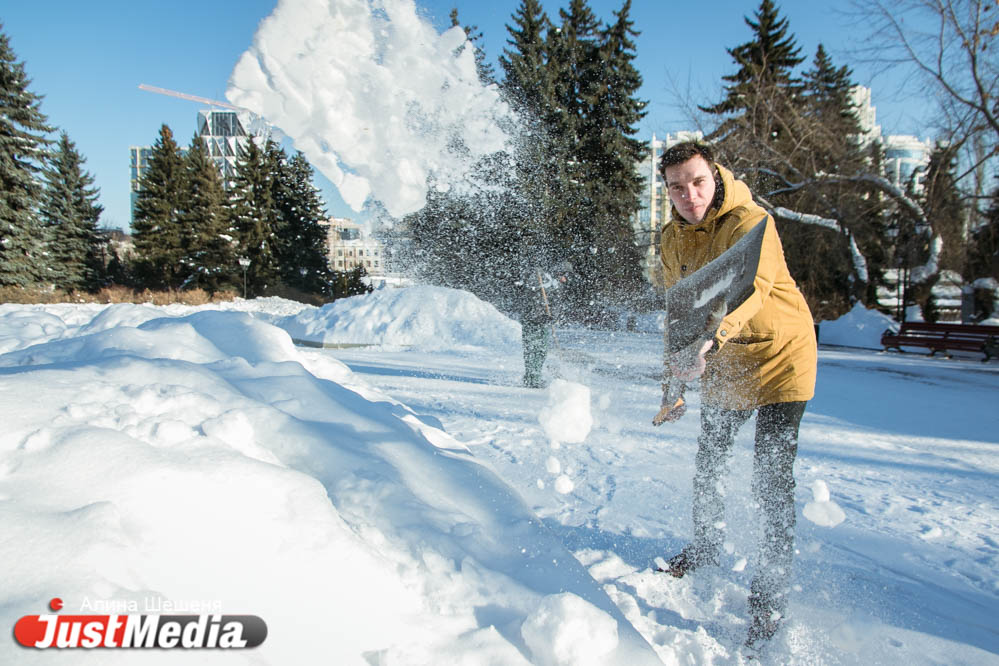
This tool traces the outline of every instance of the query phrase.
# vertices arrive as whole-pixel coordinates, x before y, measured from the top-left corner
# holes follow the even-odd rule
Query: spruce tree
[[[326,228],[320,225],[327,217],[319,192],[313,183],[314,171],[302,152],[298,152],[288,161],[282,151],[275,183],[274,203],[280,222],[277,233],[278,262],[281,282],[307,293],[329,295],[332,275],[329,267],[327,233]]]
[[[598,253],[587,255],[595,259],[594,276],[601,287],[609,293],[636,293],[641,283],[641,253],[635,243],[631,219],[640,206],[639,197],[644,182],[637,172],[637,165],[645,152],[644,143],[634,138],[638,123],[644,115],[645,102],[636,97],[643,80],[634,65],[635,51],[633,22],[630,18],[631,0],[624,0],[621,10],[614,12],[616,20],[601,31],[601,40],[599,77],[589,96],[587,114],[583,120],[579,154],[586,167],[586,185],[597,212],[594,240]]]
[[[851,79],[852,71],[845,65],[837,68],[823,46],[819,43],[812,68],[804,73],[804,121],[811,130],[808,141],[807,161],[811,161],[811,169],[803,164],[802,171],[853,174],[863,169],[868,161],[863,149],[860,124],[852,97],[852,91],[855,85]]]
[[[923,181],[923,190],[921,202],[934,231],[943,239],[943,250],[940,260],[940,269],[955,271],[960,274],[965,273],[965,250],[968,240],[965,236],[965,224],[968,213],[968,208],[957,182],[957,152],[956,147],[938,142],[931,152]]]
[[[273,142],[268,139],[262,149],[255,139],[248,141],[237,162],[235,179],[230,194],[230,214],[237,241],[238,256],[251,260],[246,273],[248,296],[258,296],[277,285],[279,273],[276,229],[280,223],[275,207],[273,195],[275,174],[279,168]]]
[[[510,185],[519,195],[518,213],[522,219],[509,224],[523,228],[521,254],[529,262],[538,263],[558,254],[565,255],[572,240],[567,225],[578,202],[578,189],[571,177],[573,136],[569,131],[569,116],[556,91],[558,84],[565,88],[567,75],[566,52],[558,30],[553,28],[548,17],[536,0],[523,0],[513,17],[513,25],[507,25],[510,46],[499,60],[505,76],[501,85],[505,98],[521,119],[521,135],[513,156],[517,179]],[[542,256],[530,257],[537,250]]]
[[[505,49],[499,60],[504,76],[502,87],[508,102],[528,120],[544,121],[550,110],[552,82],[548,73],[545,36],[550,27],[550,22],[538,0],[523,0],[513,16],[514,26],[506,25],[510,38],[507,42],[511,48]]]
[[[740,68],[735,74],[722,76],[727,83],[725,99],[714,105],[702,109],[713,114],[725,114],[746,110],[746,100],[765,94],[769,94],[773,88],[797,88],[801,85],[792,75],[794,68],[804,61],[793,35],[788,34],[788,20],[779,16],[779,11],[772,0],[762,0],[755,13],[756,21],[744,16],[745,23],[752,31],[754,38],[750,41],[726,50]]]
[[[367,274],[363,266],[360,265],[348,271],[339,271],[334,273],[331,289],[333,299],[342,298],[369,293],[373,291],[372,287],[363,281]]]
[[[77,289],[92,290],[99,287],[104,268],[101,256],[103,242],[98,233],[98,221],[103,208],[98,202],[99,190],[94,188],[94,177],[83,169],[84,160],[66,133],[62,131],[57,149],[50,158],[45,173],[46,182],[41,208],[41,216],[46,226],[52,270],[49,281],[58,287],[67,290]]]
[[[178,289],[190,276],[190,268],[186,263],[188,238],[181,215],[186,205],[186,177],[184,159],[169,127],[164,123],[153,146],[147,169],[139,183],[132,227],[135,250],[134,272],[139,287],[157,289]]]
[[[633,138],[645,104],[635,96],[642,80],[633,65],[635,31],[629,17],[631,4],[625,0],[613,23],[602,27],[585,0],[574,0],[560,14],[562,26],[553,28],[537,0],[522,0],[508,28],[510,38],[500,62],[505,77],[500,86],[505,97],[521,118],[522,139],[512,155],[491,157],[478,165],[485,182],[504,185],[505,190],[458,196],[432,191],[425,209],[407,219],[417,252],[429,269],[425,279],[469,289],[504,309],[517,307],[506,299],[510,283],[535,269],[550,270],[564,258],[573,262],[577,276],[568,295],[579,305],[601,300],[608,292],[633,292],[640,281],[640,258],[629,219],[638,207],[639,178],[635,168],[644,147]],[[512,175],[503,168],[511,159],[514,167]]]
[[[47,144],[45,134],[52,131],[40,109],[41,97],[29,90],[30,80],[26,76],[24,62],[18,62],[0,23],[0,285],[27,285],[48,279],[51,270],[45,248],[45,231],[37,212],[42,193],[42,186],[37,176],[40,170]]]
[[[600,184],[589,178],[588,170],[594,166],[583,143],[591,103],[599,90],[601,65],[601,25],[586,0],[571,0],[567,8],[559,9],[560,27],[547,33],[548,67],[553,86],[551,131],[556,139],[552,146],[553,153],[544,157],[552,161],[555,172],[552,185],[556,196],[553,215],[543,233],[552,240],[559,254],[570,260],[581,279],[576,279],[567,291],[574,310],[583,314],[583,307],[593,300],[592,289],[599,287],[596,254],[603,249],[599,247],[598,228],[602,222],[600,206],[595,190]]]
[[[755,21],[745,16],[744,21],[752,32],[752,39],[727,51],[739,68],[737,72],[723,77],[726,82],[724,100],[714,105],[700,108],[708,113],[721,116],[721,122],[707,139],[718,144],[720,157],[732,168],[747,175],[748,183],[754,191],[765,192],[777,188],[794,168],[786,158],[796,153],[804,126],[802,122],[802,83],[792,72],[803,60],[786,18],[781,17],[772,0],[763,0],[755,13]]]
[[[187,269],[185,285],[199,287],[211,292],[237,285],[239,270],[233,246],[234,242],[229,224],[226,192],[223,187],[220,171],[210,155],[203,139],[195,133],[184,160],[186,195],[180,217],[183,236],[184,257],[183,262]]]

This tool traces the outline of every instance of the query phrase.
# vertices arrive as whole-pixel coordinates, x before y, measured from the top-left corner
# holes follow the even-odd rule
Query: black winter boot
[[[682,578],[686,573],[706,564],[718,565],[718,561],[717,556],[706,556],[701,553],[690,544],[681,550],[681,552],[672,557],[667,563],[666,568],[656,568],[657,572],[667,573],[676,578]]]

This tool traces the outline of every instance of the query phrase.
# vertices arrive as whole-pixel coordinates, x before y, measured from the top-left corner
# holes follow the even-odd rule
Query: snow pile
[[[803,509],[803,514],[810,522],[823,527],[835,527],[845,520],[845,513],[838,505],[830,499],[830,494],[827,484],[821,480],[816,480],[811,485],[813,496],[813,500],[805,505]]]
[[[43,340],[61,337],[65,333],[66,325],[62,319],[55,315],[44,312],[35,312],[28,310],[16,310],[4,305],[0,315],[0,353],[17,349],[23,346],[26,340]]]
[[[460,26],[439,34],[417,14],[413,0],[281,0],[272,14],[260,24],[253,43],[236,64],[226,93],[229,100],[266,118],[294,140],[294,145],[338,188],[345,202],[358,211],[369,196],[381,202],[392,216],[399,217],[419,210],[425,203],[428,177],[442,189],[461,185],[477,159],[503,149],[509,139],[499,126],[510,123],[510,113],[494,86],[483,86],[477,76],[473,50]]]
[[[521,626],[521,634],[532,654],[534,663],[538,666],[588,666],[604,663],[606,656],[618,645],[617,624],[608,614],[577,596],[569,593],[547,596]]]
[[[11,628],[22,615],[38,614],[53,595],[64,599],[66,614],[99,612],[157,613],[164,604],[194,612],[258,614],[270,627],[266,642],[254,651],[226,655],[237,664],[312,663],[318,654],[332,663],[524,663],[518,628],[544,611],[552,594],[570,592],[593,606],[588,612],[568,605],[545,625],[549,635],[564,634],[581,617],[601,631],[598,648],[607,663],[656,663],[653,652],[583,568],[505,483],[432,422],[365,384],[333,357],[295,347],[286,332],[246,313],[201,309],[183,316],[151,317],[159,309],[144,306],[4,308],[0,326],[16,350],[0,355],[0,394],[4,395],[0,441],[0,519],[5,528],[0,547],[0,624]],[[153,650],[101,653],[101,664],[159,663],[163,656]],[[0,663],[35,663],[47,656],[3,642]],[[184,654],[190,663],[216,662],[215,654]],[[505,634],[492,628],[498,618],[513,625]],[[619,639],[609,644],[610,625]]]
[[[163,317],[164,313],[162,309],[149,305],[124,303],[109,306],[99,311],[94,318],[79,328],[74,334],[86,334],[95,333],[118,327],[136,327],[150,320]]]
[[[822,344],[874,349],[882,349],[880,339],[885,330],[895,325],[894,320],[887,316],[875,310],[867,310],[859,301],[851,311],[834,321],[825,321],[820,324],[820,340]]]
[[[95,314],[102,312],[108,306],[96,304],[68,304],[34,305],[0,304],[0,353],[22,348],[27,345],[50,340],[58,339],[90,322]]]
[[[364,295],[341,299],[317,309],[304,310],[297,315],[279,319],[274,323],[288,332],[294,340],[325,345],[371,345],[410,346],[425,349],[496,347],[519,344],[520,331],[519,324],[507,318],[493,306],[464,291],[440,287],[417,286],[404,288],[380,290]]]
[[[181,304],[155,306],[151,304],[60,304],[32,305],[0,304],[0,354],[44,342],[56,340],[69,336],[94,333],[118,327],[136,327],[152,319],[174,316],[184,316],[207,309],[222,311],[245,312],[251,316],[272,323],[277,320],[290,317],[304,310],[315,309],[311,306],[278,297],[269,297],[249,300],[239,299],[214,303],[208,306],[192,306]]]

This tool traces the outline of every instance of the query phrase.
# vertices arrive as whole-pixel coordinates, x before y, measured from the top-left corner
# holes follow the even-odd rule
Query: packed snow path
[[[803,421],[796,467],[798,518],[795,582],[790,623],[773,655],[775,662],[872,664],[999,663],[999,461],[999,365],[871,351],[821,348],[818,388]],[[658,404],[659,334],[559,330],[562,351],[553,350],[548,368],[591,389],[594,426],[584,443],[552,446],[537,418],[549,399],[546,392],[519,387],[521,364],[517,349],[466,352],[365,349],[327,351],[369,382],[422,414],[437,418],[450,435],[469,445],[476,456],[489,461],[588,567],[667,663],[735,663],[746,626],[745,602],[755,549],[749,493],[752,421],[740,431],[729,482],[727,555],[719,568],[679,581],[650,572],[654,558],[674,553],[692,533],[689,515],[699,402],[695,392],[689,413],[677,424],[654,428],[650,422]],[[825,507],[843,510],[845,521],[828,520]],[[568,477],[573,490],[560,493],[555,481]]]

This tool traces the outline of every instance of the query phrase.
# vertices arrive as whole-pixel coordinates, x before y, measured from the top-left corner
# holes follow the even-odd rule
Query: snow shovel
[[[559,364],[558,368],[552,368],[556,377],[561,377],[565,362],[555,329],[554,322],[547,293],[543,283],[543,278],[540,269],[536,271],[546,314],[548,317],[551,330],[552,338]]]
[[[692,274],[673,285],[666,293],[666,310],[664,376],[670,356],[701,341],[706,341],[713,337],[722,319],[744,303],[753,294],[755,277],[758,269],[767,216],[763,217],[751,230],[722,254]],[[654,425],[661,425],[669,412],[682,405],[685,383],[668,373],[661,410],[652,421]]]

